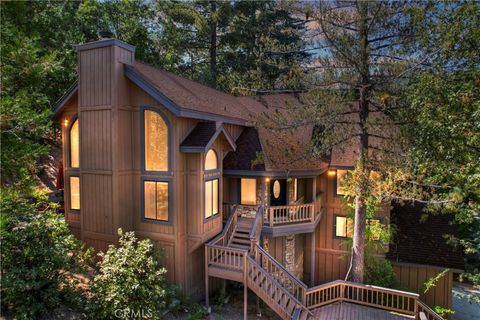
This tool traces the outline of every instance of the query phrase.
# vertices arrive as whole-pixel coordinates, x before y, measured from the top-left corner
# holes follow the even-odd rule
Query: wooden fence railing
[[[314,210],[314,203],[310,203],[306,204],[299,204],[280,206],[273,206],[268,208],[265,215],[264,219],[264,223],[268,224],[271,227],[278,225],[286,224],[291,223],[309,222],[314,222],[315,217]]]

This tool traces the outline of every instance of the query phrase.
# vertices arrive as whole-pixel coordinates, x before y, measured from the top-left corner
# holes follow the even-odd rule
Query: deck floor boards
[[[399,320],[414,319],[413,316],[402,315],[379,309],[344,302],[342,303],[337,302],[317,309],[313,311],[314,319],[323,320],[369,320],[373,319],[378,320]]]

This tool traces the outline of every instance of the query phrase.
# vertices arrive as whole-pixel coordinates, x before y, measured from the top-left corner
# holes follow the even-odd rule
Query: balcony
[[[271,206],[266,208],[264,212],[264,217],[262,234],[276,237],[280,236],[304,233],[310,233],[314,231],[323,214],[324,209],[321,209],[320,199],[320,195],[317,195],[316,200],[310,203],[302,203],[280,206]]]

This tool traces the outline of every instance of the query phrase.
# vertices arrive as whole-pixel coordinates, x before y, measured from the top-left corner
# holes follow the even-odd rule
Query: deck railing
[[[281,206],[273,206],[268,208],[265,213],[264,222],[271,227],[286,224],[293,223],[310,222],[314,222],[315,216],[314,203],[309,203],[305,204],[297,204]]]
[[[228,247],[218,245],[214,245],[208,244],[206,257],[208,266],[220,267],[226,269],[230,270],[243,272],[245,264],[245,258],[249,252],[247,250]]]
[[[236,224],[238,219],[237,206],[233,206],[232,211],[232,212],[225,225],[222,232],[215,238],[206,245],[216,245],[227,246],[230,239],[235,229]]]
[[[308,289],[306,293],[306,306],[310,309],[317,308],[336,301],[345,301],[396,312],[412,315],[416,315],[418,311],[417,309],[419,298],[418,294],[380,287],[349,282],[339,280]],[[433,318],[440,320],[441,318]]]

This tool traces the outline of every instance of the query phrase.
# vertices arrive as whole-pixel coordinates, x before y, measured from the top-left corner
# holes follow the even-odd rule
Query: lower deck
[[[313,318],[320,320],[369,320],[373,319],[380,320],[398,320],[415,319],[415,317],[396,313],[380,309],[344,302],[338,302],[313,310]]]

